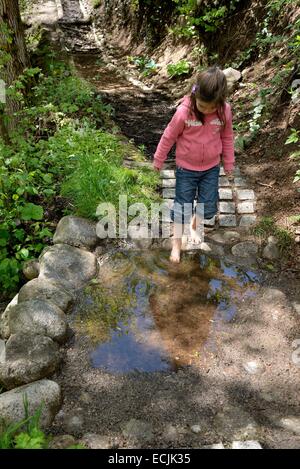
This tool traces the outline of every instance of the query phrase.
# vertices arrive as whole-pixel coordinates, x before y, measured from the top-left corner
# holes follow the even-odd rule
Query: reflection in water
[[[255,294],[259,278],[257,274],[206,256],[193,253],[184,255],[181,264],[177,265],[169,263],[167,252],[143,252],[143,258],[140,253],[118,251],[116,254],[111,253],[101,266],[99,284],[88,286],[77,306],[73,319],[73,326],[79,334],[89,335],[94,348],[91,357],[93,366],[114,372],[151,371],[175,369],[179,366],[197,363],[204,348],[214,350],[214,335],[224,323],[232,320],[236,313],[239,302],[244,298]]]

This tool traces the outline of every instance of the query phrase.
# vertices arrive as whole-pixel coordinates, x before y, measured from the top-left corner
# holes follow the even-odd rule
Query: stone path
[[[246,228],[252,226],[256,221],[255,207],[256,197],[254,191],[248,188],[246,179],[241,174],[240,169],[236,166],[234,173],[234,177],[232,181],[225,176],[224,168],[221,167],[219,182],[219,214],[218,219],[215,224],[215,228],[236,228],[241,227]],[[169,209],[171,209],[174,201],[175,193],[175,171],[172,169],[161,170],[162,190],[162,194]],[[170,219],[168,213],[161,221],[168,222]]]

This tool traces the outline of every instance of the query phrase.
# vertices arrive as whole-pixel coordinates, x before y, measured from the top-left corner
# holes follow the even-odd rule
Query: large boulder
[[[9,313],[11,309],[12,308],[16,305],[18,304],[18,293],[11,301],[7,306],[3,313],[0,316],[0,338],[4,339],[8,338],[10,334],[9,329]]]
[[[66,317],[62,310],[52,303],[45,300],[27,300],[11,308],[9,312],[9,331],[11,335],[20,332],[40,334],[45,335],[62,343],[65,339],[67,334],[67,328]]]
[[[228,68],[223,70],[224,75],[225,74],[227,82],[227,84],[229,92],[232,92],[235,88],[239,80],[241,79],[242,75],[238,70],[234,69],[231,67]]]
[[[97,260],[94,254],[75,247],[64,244],[57,244],[44,250],[40,257],[40,277],[59,281],[63,284],[67,283],[68,286],[75,289],[83,287],[85,283],[94,277],[97,272]]]
[[[96,223],[84,218],[77,217],[73,216],[64,216],[59,222],[56,229],[53,239],[54,244],[62,243],[70,245],[77,247],[82,247],[90,249],[95,247],[99,243],[100,239],[97,237],[96,230]]]
[[[12,423],[16,423],[24,420],[26,416],[24,406],[24,396],[27,396],[29,416],[33,415],[40,407],[42,405],[41,417],[40,422],[42,428],[45,429],[50,426],[56,414],[59,410],[61,406],[61,392],[60,387],[56,382],[48,380],[41,380],[30,384],[22,386],[4,393],[0,394],[0,415],[8,424]]]
[[[11,389],[21,385],[29,383],[49,376],[56,370],[60,362],[59,346],[53,340],[46,336],[20,332],[16,334],[11,335],[6,344],[4,360],[0,364],[0,383],[7,389]]]
[[[33,299],[47,300],[53,303],[58,306],[61,310],[66,311],[69,307],[75,298],[75,294],[68,288],[56,280],[43,278],[44,277],[38,277],[28,282],[21,288],[19,292],[18,303]]]

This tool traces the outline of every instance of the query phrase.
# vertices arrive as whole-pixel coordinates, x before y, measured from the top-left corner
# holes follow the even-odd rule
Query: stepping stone
[[[240,186],[246,186],[246,180],[244,178],[240,177],[235,177],[234,180],[234,185],[239,187]]]
[[[256,215],[243,215],[240,220],[239,226],[249,226],[255,223],[257,218]]]
[[[240,214],[250,213],[254,213],[255,209],[254,208],[254,203],[250,201],[243,201],[245,202],[238,203],[237,208],[237,212]]]
[[[219,205],[219,209],[221,213],[235,213],[235,206],[234,202],[220,202]]]
[[[164,188],[163,191],[163,198],[175,198],[175,188]]]
[[[221,215],[223,214],[219,215],[219,225],[222,226],[235,226],[237,225],[236,216],[234,215]]]
[[[228,178],[223,176],[219,178],[219,186],[223,187],[230,186],[231,184]]]
[[[162,170],[160,173],[161,178],[165,178],[166,179],[171,178],[175,178],[175,171],[173,170]]]
[[[258,251],[258,247],[256,243],[252,241],[245,241],[239,243],[232,247],[231,251],[234,256],[244,258],[254,256],[256,255]]]
[[[255,200],[255,194],[253,190],[245,189],[238,189],[237,192],[237,198],[240,200]]]
[[[240,173],[240,168],[239,167],[235,167],[234,171],[233,172],[235,176],[240,176],[241,172]]]
[[[219,172],[220,176],[225,176],[225,171],[223,167],[220,168],[220,174]]]
[[[260,443],[254,440],[249,440],[247,441],[233,441],[232,445],[232,449],[262,449]]]
[[[171,179],[172,178],[168,179],[163,179],[162,182],[162,187],[167,187],[171,188],[175,187],[176,183],[176,179]]]
[[[222,200],[232,200],[233,198],[233,193],[231,189],[227,189],[221,188],[219,190],[219,198]]]

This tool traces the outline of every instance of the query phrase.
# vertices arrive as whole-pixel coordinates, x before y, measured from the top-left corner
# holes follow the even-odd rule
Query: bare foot
[[[192,243],[195,244],[200,244],[202,241],[200,234],[195,230],[191,228],[191,234],[190,238]]]
[[[179,263],[180,261],[180,255],[182,243],[182,238],[173,238],[172,243],[172,250],[170,256],[170,261],[174,263]]]

